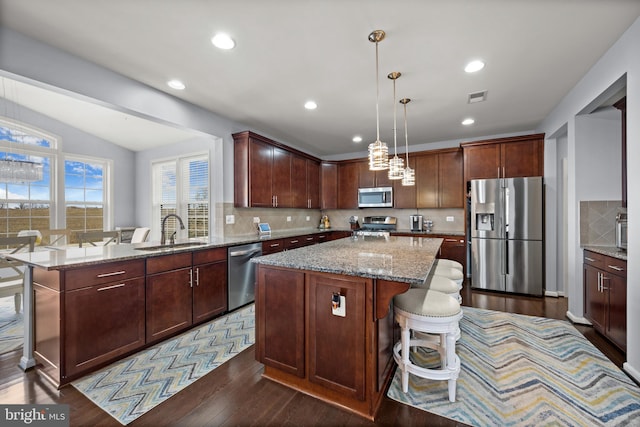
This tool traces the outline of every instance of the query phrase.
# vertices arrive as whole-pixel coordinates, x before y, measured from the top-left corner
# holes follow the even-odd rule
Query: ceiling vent
[[[485,90],[486,91],[481,91],[473,93],[468,94],[468,104],[471,104],[485,101],[487,96],[487,91]]]

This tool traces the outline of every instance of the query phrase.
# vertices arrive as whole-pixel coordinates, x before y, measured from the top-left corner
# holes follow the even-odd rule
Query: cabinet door
[[[462,237],[457,238],[453,237],[440,236],[443,240],[438,257],[444,259],[448,259],[456,261],[462,264],[464,272],[466,278],[466,239]]]
[[[360,187],[367,188],[376,187],[376,171],[369,170],[369,163],[360,161],[358,164],[358,186]]]
[[[258,141],[254,139],[250,139],[249,148],[249,168],[250,178],[249,187],[250,207],[272,207],[273,202],[272,195],[272,169],[273,147],[268,144]]]
[[[342,163],[338,165],[338,209],[353,209],[358,207],[358,180],[359,164],[355,162],[350,162],[348,163]]]
[[[116,358],[121,355],[141,347],[145,344],[145,296],[144,277],[123,282],[113,282],[66,292],[65,299],[65,370],[65,375],[70,376]]]
[[[626,352],[627,331],[627,299],[626,278],[608,273],[604,274],[605,279],[603,282],[605,288],[605,292],[608,292],[609,301],[607,317],[607,326],[606,335],[621,349]]]
[[[465,181],[476,179],[490,179],[499,177],[500,157],[500,144],[487,144],[482,145],[463,147]]]
[[[516,142],[500,143],[501,157],[501,164],[502,168],[501,177],[509,177],[507,178],[518,177],[542,176],[544,168],[543,161],[543,138],[535,139]]]
[[[334,163],[322,163],[321,168],[321,209],[337,209],[338,205],[338,165]]]
[[[152,342],[185,329],[192,324],[192,289],[190,279],[191,268],[185,268],[147,276],[146,281],[146,336],[147,342]]]
[[[304,206],[311,209],[320,209],[320,166],[319,162],[307,159],[306,164],[307,168],[306,169],[307,174],[306,176],[307,190],[308,206]]]
[[[273,269],[258,264],[256,295],[256,358],[263,364],[274,367],[287,373],[303,378],[305,374],[305,346],[304,337],[305,333],[304,316],[304,273],[300,271]],[[260,307],[269,307],[261,311]]]
[[[394,208],[400,209],[404,208],[411,209],[415,209],[417,206],[417,185],[409,186],[403,186],[400,180],[395,182],[394,189]],[[416,170],[416,156],[409,155],[409,164],[412,169]]]
[[[308,357],[309,365],[308,380],[352,398],[365,400],[365,362],[367,352],[365,342],[365,299],[367,280],[363,278],[322,274],[307,273],[306,289],[308,313]],[[332,314],[332,296],[336,292],[345,297],[345,317]]]
[[[291,191],[292,207],[297,208],[308,208],[309,202],[307,195],[307,161],[305,158],[298,156],[291,156],[291,180],[290,178]]]
[[[290,152],[284,150],[273,146],[272,190],[275,200],[275,207],[292,207],[291,178],[291,160],[293,156]]]
[[[266,255],[283,251],[284,249],[284,239],[276,239],[274,240],[270,240],[262,242],[262,255]]]
[[[193,309],[193,323],[197,323],[211,319],[217,315],[227,311],[227,261],[219,261],[217,262],[194,266]]]
[[[585,315],[593,324],[596,329],[605,334],[605,324],[606,306],[607,302],[604,294],[600,289],[600,277],[601,271],[589,265],[584,265],[584,295]]]
[[[438,161],[439,201],[439,208],[464,208],[465,197],[464,196],[463,173],[463,161],[462,150],[452,152],[442,153],[438,154]]]
[[[416,176],[417,208],[438,208],[439,201],[438,176],[438,154],[425,154],[416,156]]]

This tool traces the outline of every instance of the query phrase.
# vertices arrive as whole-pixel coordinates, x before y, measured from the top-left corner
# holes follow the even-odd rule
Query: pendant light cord
[[[408,148],[408,135],[407,124],[406,103],[407,102],[403,103],[404,111],[404,121],[405,133],[406,153],[406,163],[407,167],[409,167]]]
[[[376,50],[376,115],[377,131],[377,135],[376,142],[380,141],[379,130],[379,70],[378,45],[378,41],[375,42]]]

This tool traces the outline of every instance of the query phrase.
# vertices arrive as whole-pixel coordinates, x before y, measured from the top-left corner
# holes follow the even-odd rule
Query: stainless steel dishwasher
[[[231,311],[255,300],[255,278],[256,265],[249,260],[262,254],[262,243],[253,243],[228,248],[228,310]]]

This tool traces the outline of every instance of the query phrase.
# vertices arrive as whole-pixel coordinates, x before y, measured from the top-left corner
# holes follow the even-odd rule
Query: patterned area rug
[[[221,317],[183,334],[142,351],[72,383],[73,386],[121,423],[125,425],[131,422],[255,343],[255,306],[252,304],[225,316]]]
[[[447,382],[422,379],[409,374],[409,393],[402,393],[400,371],[398,369],[387,394],[392,399],[441,416],[474,426],[605,426],[640,425],[640,389],[568,322],[557,320],[464,307],[464,316],[460,323],[462,335],[455,348],[461,360],[461,372],[457,382],[457,395],[455,403],[448,402]],[[416,363],[437,366],[439,362],[433,352],[421,349],[416,355]]]
[[[2,354],[20,349],[22,348],[24,340],[23,315],[22,311],[16,315],[15,308],[14,296],[0,298],[0,354]]]

